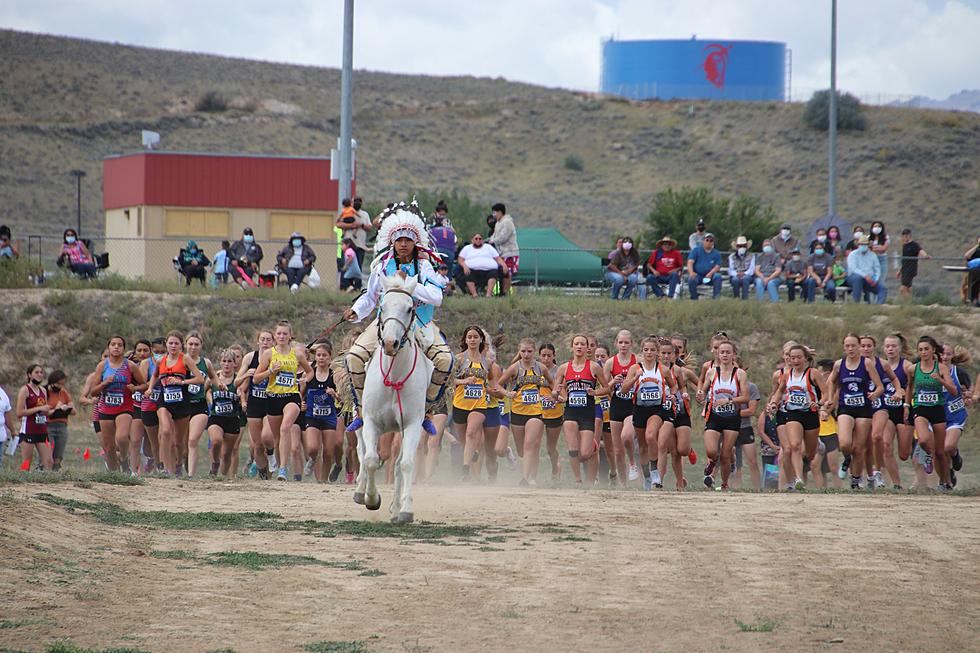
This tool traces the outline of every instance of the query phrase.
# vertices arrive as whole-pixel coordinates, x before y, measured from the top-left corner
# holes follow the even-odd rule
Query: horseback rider
[[[453,364],[453,356],[441,333],[433,321],[435,307],[441,305],[443,297],[443,285],[430,260],[431,250],[427,233],[418,204],[414,200],[410,205],[400,202],[385,210],[375,246],[376,257],[372,263],[367,289],[343,315],[349,322],[359,322],[379,307],[382,290],[381,278],[398,275],[405,279],[409,276],[417,277],[418,282],[412,294],[416,307],[416,336],[417,344],[434,365],[426,397],[426,414],[422,427],[433,436],[437,433],[429,418],[434,405],[440,399]],[[354,399],[358,412],[360,398],[365,382],[367,366],[379,344],[377,315],[374,320],[359,336],[346,355],[346,362],[354,392]],[[350,432],[359,429],[364,423],[358,414],[346,430]]]

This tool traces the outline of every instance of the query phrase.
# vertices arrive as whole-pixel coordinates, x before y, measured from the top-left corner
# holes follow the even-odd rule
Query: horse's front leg
[[[366,479],[364,503],[369,510],[376,510],[380,508],[381,502],[381,496],[377,489],[375,477],[380,463],[378,451],[378,444],[380,433],[373,419],[366,419],[364,426],[361,431],[363,441],[361,454],[361,473]]]
[[[356,432],[357,440],[356,452],[359,463],[355,491],[353,496],[355,503],[363,505],[365,498],[365,491],[367,480],[366,468],[363,463],[365,456],[365,450],[363,434],[363,427]]]
[[[414,420],[405,430],[396,473],[401,480],[401,484],[396,487],[400,509],[398,514],[394,516],[398,523],[411,523],[414,519],[413,498],[412,494],[417,452],[423,434],[421,426],[421,420]]]
[[[390,461],[394,468],[394,483],[392,500],[389,509],[392,521],[397,523],[397,518],[400,511],[401,503],[401,488],[403,487],[404,479],[399,463],[404,455],[404,451],[402,448],[396,460]]]

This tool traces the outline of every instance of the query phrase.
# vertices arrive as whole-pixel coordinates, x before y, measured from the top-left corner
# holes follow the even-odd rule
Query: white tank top
[[[656,362],[653,369],[647,369],[640,361],[641,373],[638,381],[635,399],[636,404],[642,406],[659,406],[663,403],[664,386],[664,382],[659,363]]]

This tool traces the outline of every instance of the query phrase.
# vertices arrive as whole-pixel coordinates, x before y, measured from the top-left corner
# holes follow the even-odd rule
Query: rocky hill
[[[591,245],[639,228],[655,192],[669,185],[707,185],[719,192],[758,194],[791,222],[803,226],[825,212],[826,136],[803,126],[801,103],[632,102],[487,78],[415,76],[356,71],[354,133],[358,141],[359,189],[369,201],[380,202],[403,195],[411,188],[458,189],[485,203],[504,201],[523,225],[556,225],[582,245]],[[0,219],[18,234],[59,232],[66,223],[74,224],[74,168],[85,170],[83,205],[85,226],[93,233],[101,232],[101,160],[105,155],[138,149],[141,128],[161,132],[165,150],[328,154],[339,132],[339,70],[276,64],[0,30]],[[843,134],[840,141],[839,213],[858,220],[883,219],[893,230],[910,224],[931,253],[962,253],[962,227],[976,228],[980,206],[980,114],[871,106],[866,132]],[[211,90],[228,97],[229,109],[215,113],[195,112],[195,103]],[[584,170],[575,171],[563,165],[570,154],[581,158]]]

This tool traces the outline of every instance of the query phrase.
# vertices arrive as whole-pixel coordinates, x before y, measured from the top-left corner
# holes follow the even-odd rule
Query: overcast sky
[[[829,44],[830,0],[355,0],[354,67],[389,72],[492,76],[550,86],[592,90],[598,89],[600,39],[613,35],[621,39],[670,38],[757,39],[784,41],[792,49],[794,97],[829,85]],[[333,67],[340,66],[343,0],[1,0],[0,27],[165,48]],[[940,99],[960,90],[980,88],[980,0],[839,0],[839,80],[842,89],[864,94],[925,95]]]

